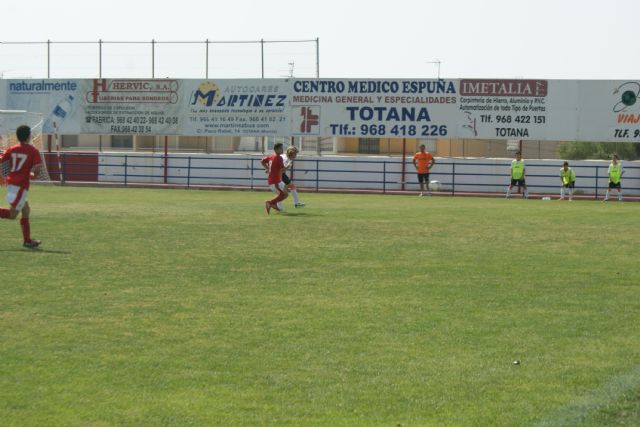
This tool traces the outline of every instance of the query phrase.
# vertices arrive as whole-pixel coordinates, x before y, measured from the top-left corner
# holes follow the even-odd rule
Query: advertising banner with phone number
[[[392,138],[436,138],[613,141],[640,141],[640,81],[609,81],[521,79],[446,79],[428,80],[406,79],[74,79],[0,80],[0,109],[23,110],[42,113],[44,118],[43,133],[78,134],[118,134],[216,136],[294,136]]]
[[[297,80],[292,82],[293,134],[327,136],[389,138],[440,138],[607,141],[640,141],[640,82],[627,81],[513,80],[462,79],[458,80]]]

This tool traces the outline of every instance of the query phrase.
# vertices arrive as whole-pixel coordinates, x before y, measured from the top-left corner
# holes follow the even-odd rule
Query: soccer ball
[[[430,190],[435,191],[440,191],[442,187],[441,182],[437,180],[431,180],[430,183],[429,188],[430,186]]]

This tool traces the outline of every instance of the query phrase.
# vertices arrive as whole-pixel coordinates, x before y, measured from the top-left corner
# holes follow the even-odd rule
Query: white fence
[[[166,156],[159,154],[99,153],[96,180],[104,182],[144,183],[187,185],[206,185],[239,186],[257,188],[266,186],[265,174],[260,164],[261,155],[235,155],[173,154]],[[299,188],[315,190],[332,189],[351,189],[381,191],[416,191],[418,187],[415,171],[410,157],[405,160],[404,168],[400,157],[303,156],[296,160],[293,176]],[[429,179],[441,181],[444,191],[455,193],[467,192],[476,193],[503,193],[509,182],[510,159],[474,159],[438,158]],[[553,160],[526,160],[526,179],[530,192],[541,194],[557,194],[560,184],[559,172],[563,161]],[[576,189],[578,194],[593,195],[602,195],[606,189],[608,180],[607,173],[608,161],[575,161],[570,163],[577,176]],[[640,195],[640,164],[636,162],[622,162],[625,169],[623,184],[626,195]]]

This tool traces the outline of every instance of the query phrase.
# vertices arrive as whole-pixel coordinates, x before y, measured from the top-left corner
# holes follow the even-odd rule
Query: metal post
[[[406,172],[405,168],[406,158],[406,138],[403,138],[402,153],[401,175],[401,191],[405,191]]]
[[[316,38],[316,77],[319,78],[320,78],[320,67],[319,63],[320,59],[319,48],[319,38],[320,37]]]
[[[455,174],[456,165],[455,160],[452,166],[452,195],[455,195],[455,180],[456,172]]]
[[[254,159],[252,158],[250,158],[250,187],[253,191],[254,187]]]
[[[99,78],[102,78],[102,41],[103,40],[99,39]]]
[[[598,172],[600,169],[597,165],[596,167],[596,200],[598,200]]]
[[[264,39],[261,39],[260,44],[261,42],[261,78],[263,79],[265,78],[264,67]],[[262,152],[264,155],[265,151],[265,136],[261,136],[262,144]]]
[[[124,170],[124,182],[125,186],[127,185],[128,171],[128,157],[125,153]]]
[[[51,60],[50,55],[50,51],[51,41],[49,40],[47,40],[47,78],[50,78],[50,64]]]
[[[57,163],[58,175],[60,184],[63,185],[65,182],[64,171],[63,173],[64,169],[63,163],[65,162],[64,155],[62,152],[61,154],[59,150],[57,151],[57,155],[58,165]]]
[[[265,77],[264,70],[264,39],[261,39],[261,76],[264,80]]]
[[[208,79],[209,73],[209,42],[208,37],[205,42],[205,46],[206,46],[205,50],[206,64],[205,78]]]
[[[51,169],[50,168],[49,164],[52,164],[52,160],[51,162],[52,156],[52,135],[48,135],[47,138],[47,149],[48,153],[46,157],[46,162],[47,170]]]
[[[319,37],[317,37],[316,40],[316,78],[320,79],[319,58]],[[317,155],[321,156],[321,137],[317,137],[316,143],[317,147]]]
[[[152,76],[150,77],[155,78],[155,41],[153,38],[151,42],[152,48]]]
[[[164,184],[168,184],[168,137],[169,136],[165,135],[164,146]]]
[[[188,159],[188,169],[187,184],[187,188],[190,188],[190,184],[191,168],[191,156],[189,156]]]
[[[542,155],[541,157],[541,141],[538,141],[538,159],[541,159]]]
[[[383,193],[386,193],[386,166],[387,162],[385,160],[383,163]]]
[[[64,174],[63,161],[61,157],[60,140],[60,136],[58,133],[58,128],[56,122],[53,122],[54,134],[55,143],[56,147],[58,163],[58,169],[60,173],[60,180],[61,184],[64,184]]]
[[[316,192],[320,191],[319,190],[319,159],[316,159]]]

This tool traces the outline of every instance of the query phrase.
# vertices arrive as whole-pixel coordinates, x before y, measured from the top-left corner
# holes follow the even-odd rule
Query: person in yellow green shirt
[[[516,185],[522,188],[523,192],[522,194],[524,198],[528,198],[528,192],[527,187],[525,181],[525,164],[520,151],[518,151],[515,158],[511,164],[511,179],[510,184],[507,190],[506,198],[510,198],[512,188]]]
[[[573,170],[569,166],[569,162],[565,161],[562,168],[560,170],[560,176],[562,184],[560,191],[560,200],[564,200],[565,192],[565,188],[568,188],[569,192],[569,201],[571,201],[573,196],[573,191],[575,187],[576,176]]]
[[[608,175],[609,179],[608,188],[605,194],[604,202],[608,201],[610,191],[615,187],[618,191],[618,201],[622,202],[622,193],[621,180],[624,170],[617,154],[613,154],[612,162],[610,164],[608,168]]]

